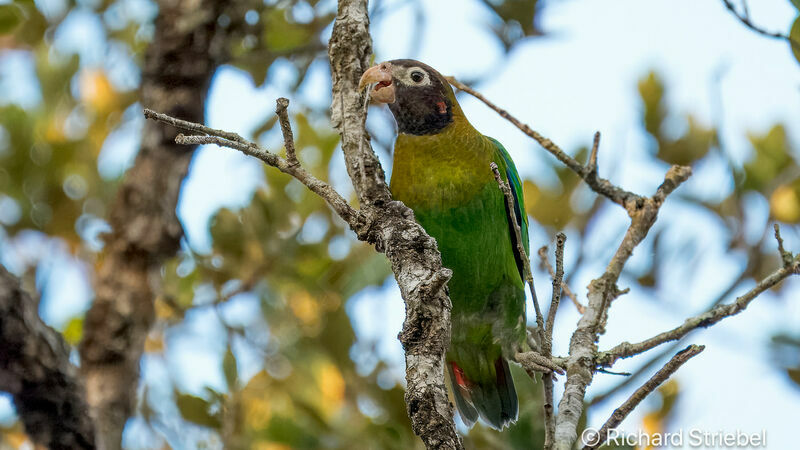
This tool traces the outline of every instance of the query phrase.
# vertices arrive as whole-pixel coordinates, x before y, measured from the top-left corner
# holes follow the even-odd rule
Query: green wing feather
[[[529,243],[528,218],[525,209],[522,182],[512,159],[501,143],[493,138],[489,138],[495,146],[501,158],[505,170],[505,174],[514,198],[514,205],[517,224],[520,228],[523,244],[526,254],[530,255]],[[517,253],[516,237],[513,229],[509,223],[509,231],[513,246],[518,268],[523,282],[525,278],[522,272],[522,256]]]

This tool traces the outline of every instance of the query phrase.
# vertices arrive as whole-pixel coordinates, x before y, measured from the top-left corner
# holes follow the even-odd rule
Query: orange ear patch
[[[447,112],[447,106],[445,102],[444,101],[440,101],[436,103],[440,114],[446,114]]]

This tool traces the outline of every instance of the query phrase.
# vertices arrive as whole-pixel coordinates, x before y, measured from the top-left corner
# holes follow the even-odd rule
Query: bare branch
[[[554,275],[552,279],[552,284],[553,288],[551,300],[551,305],[549,310],[545,328],[546,336],[544,343],[546,355],[550,353],[552,349],[552,336],[555,317],[559,304],[564,283],[563,282],[564,272],[563,268],[564,248],[567,237],[564,233],[560,232],[556,234],[556,249],[555,253],[556,261],[556,267]]]
[[[562,292],[568,296],[580,314],[585,313],[585,307],[579,301],[576,294],[570,288],[566,280],[564,280],[561,286]],[[539,249],[538,253],[543,267],[547,270],[550,275],[551,279],[555,277],[555,272],[553,267],[547,259],[547,247],[544,246]]]
[[[548,358],[552,355],[552,339],[555,316],[559,305],[562,291],[564,271],[563,266],[564,247],[566,240],[566,234],[559,232],[556,237],[556,267],[555,272],[552,277],[552,292],[551,303],[548,313],[543,342],[543,348],[544,356]],[[554,443],[555,429],[555,420],[553,414],[553,406],[554,376],[548,373],[543,376],[543,393],[544,399],[543,404],[545,428],[545,438],[543,447],[548,450],[551,449]]]
[[[681,341],[674,341],[671,345],[667,346],[658,353],[653,355],[649,355],[650,359],[629,376],[619,383],[602,393],[593,396],[589,403],[589,407],[602,403],[607,400],[620,391],[626,388],[633,383],[644,373],[648,371],[666,356],[673,353],[681,345]],[[602,372],[599,368],[597,372]]]
[[[76,367],[69,362],[69,347],[58,332],[43,323],[38,314],[38,304],[21,288],[18,280],[0,265],[0,349],[0,390],[10,393],[26,432],[37,446],[48,448],[95,449],[94,433],[85,398],[85,391]]]
[[[123,429],[135,406],[140,362],[147,334],[155,318],[153,301],[158,294],[162,263],[179,250],[183,232],[176,210],[181,186],[192,158],[194,148],[174,144],[175,129],[148,122],[143,126],[141,145],[133,165],[125,174],[107,218],[112,231],[107,235],[94,279],[94,301],[84,320],[83,335],[80,347],[81,371],[85,377],[87,397],[95,427],[97,445],[104,450],[120,450]],[[216,20],[231,3],[219,0],[160,1],[153,38],[145,52],[139,101],[144,105],[197,122],[203,122],[207,89],[218,66],[227,60],[230,34],[236,31],[234,26],[221,27]]]
[[[610,418],[605,422],[596,435],[590,437],[591,442],[584,446],[582,450],[592,450],[598,448],[607,440],[609,431],[617,427],[643,399],[653,391],[681,367],[684,363],[704,350],[705,346],[692,345],[678,353],[655,374],[629,397],[620,407],[615,410]]]
[[[793,259],[793,255],[789,251],[785,250],[783,240],[780,233],[780,226],[776,223],[773,225],[774,229],[774,235],[777,242],[779,254],[781,258],[784,267],[787,267],[791,265]]]
[[[598,336],[604,332],[608,313],[612,300],[622,294],[616,284],[623,268],[637,245],[644,239],[657,218],[658,210],[667,196],[691,175],[691,168],[674,165],[667,173],[664,181],[651,198],[639,197],[638,201],[626,204],[626,208],[631,219],[631,224],[617,250],[608,265],[604,274],[590,283],[589,287],[587,308],[570,340],[570,349],[564,395],[559,404],[559,412],[557,420],[555,446],[560,450],[570,449],[577,437],[577,424],[583,410],[585,390],[592,380],[595,367],[594,361]]]
[[[597,176],[596,167],[584,166],[565,152],[557,145],[528,126],[524,124],[505,110],[497,106],[481,94],[452,77],[446,77],[449,82],[458,89],[468,93],[476,98],[498,113],[502,117],[509,121],[524,133],[538,142],[541,146],[583,179],[592,190],[608,198],[612,201],[628,209],[627,203],[635,203],[643,199],[638,195],[620,188],[612,184],[607,180]],[[599,143],[599,137],[596,133],[595,140]],[[595,162],[597,152],[595,150]]]
[[[589,159],[586,166],[590,175],[596,176],[597,172],[598,156],[599,145],[601,136],[599,131],[597,131],[594,136],[593,144],[591,150],[590,154]]]
[[[351,207],[344,198],[327,183],[315,177],[298,164],[293,164],[277,155],[233,133],[215,129],[196,123],[186,121],[150,110],[145,108],[144,114],[146,118],[169,124],[178,128],[206,134],[202,136],[187,136],[180,134],[175,138],[175,142],[182,145],[198,145],[213,144],[237,150],[261,160],[265,163],[295,178],[326,201],[331,207],[351,228],[357,232],[362,224],[362,219],[360,213]],[[290,136],[291,138],[291,128],[287,128]],[[293,141],[289,146],[294,148]],[[279,98],[278,102],[279,108],[281,103]]]
[[[329,53],[332,81],[332,99],[331,122],[340,133],[346,166],[365,217],[365,224],[358,238],[374,243],[378,251],[384,251],[389,259],[406,306],[406,318],[399,337],[405,351],[407,385],[405,399],[413,430],[429,449],[459,449],[463,447],[453,420],[453,411],[444,384],[444,359],[450,344],[450,300],[444,287],[452,272],[443,267],[436,243],[413,218],[413,212],[401,203],[392,201],[382,168],[370,145],[365,126],[367,99],[358,89],[359,78],[369,66],[372,51],[366,0],[339,0],[337,16],[329,43]]]
[[[282,97],[277,100],[276,111],[279,121],[284,141],[287,157],[288,164],[291,166],[298,166],[299,162],[297,159],[294,143],[294,138],[288,116],[287,109],[289,105],[289,100]]]
[[[752,301],[765,291],[776,285],[790,275],[800,273],[800,256],[796,256],[790,265],[778,269],[760,282],[745,294],[737,298],[733,303],[717,306],[706,312],[688,319],[680,326],[638,343],[632,344],[624,342],[607,351],[599,353],[596,359],[597,364],[603,366],[613,365],[617,360],[630,357],[644,352],[667,342],[678,340],[697,328],[706,328],[726,318],[737,314],[747,308]]]
[[[723,3],[728,10],[743,24],[748,28],[757,33],[767,37],[784,40],[788,42],[793,49],[800,49],[800,44],[787,35],[778,32],[774,32],[766,30],[753,23],[750,17],[747,5],[746,0],[743,1],[743,12],[739,13],[733,4],[730,0],[722,0]]]

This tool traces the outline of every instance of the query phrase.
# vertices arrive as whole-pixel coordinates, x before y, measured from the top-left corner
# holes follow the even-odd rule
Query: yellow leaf
[[[83,317],[75,317],[70,320],[65,327],[62,333],[65,340],[71,345],[76,345],[80,342],[82,335]]]
[[[319,308],[315,299],[306,291],[297,291],[290,295],[289,300],[289,305],[296,317],[306,326],[314,326],[318,324],[319,320]]]
[[[326,413],[331,414],[337,411],[342,405],[344,399],[345,387],[345,382],[338,368],[333,364],[329,362],[323,362],[317,365],[315,372],[322,396],[322,408]]]
[[[786,184],[775,189],[770,198],[770,208],[772,216],[778,221],[786,223],[796,223],[800,222],[800,196],[798,191],[798,187],[791,184]]]
[[[99,112],[108,112],[112,109],[116,102],[116,94],[109,80],[105,75],[102,70],[96,69],[87,69],[82,71],[79,80],[79,89],[82,100],[95,110]]]
[[[161,297],[157,297],[154,303],[155,312],[158,319],[169,319],[175,317],[175,312]]]
[[[272,415],[270,403],[265,396],[262,395],[244,396],[244,402],[245,420],[247,428],[253,430],[259,430],[267,428]]]

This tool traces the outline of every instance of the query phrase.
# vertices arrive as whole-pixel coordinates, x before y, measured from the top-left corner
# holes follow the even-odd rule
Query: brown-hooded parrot
[[[516,233],[510,221],[506,202],[490,168],[493,161],[511,188],[514,199],[514,208],[526,252],[528,248],[528,225],[520,179],[512,159],[500,143],[476,130],[464,115],[449,84],[441,74],[429,66],[414,60],[402,59],[384,62],[368,69],[361,78],[361,86],[374,85],[369,94],[374,101],[387,104],[396,121],[398,134],[394,147],[394,159],[390,187],[394,198],[403,202],[414,211],[416,219],[437,242],[444,266],[454,271],[448,286],[452,303],[451,322],[451,345],[445,357],[455,403],[464,423],[471,427],[479,416],[496,430],[516,421],[518,414],[518,400],[507,360],[525,345],[526,329],[525,298],[521,256],[517,250]]]

